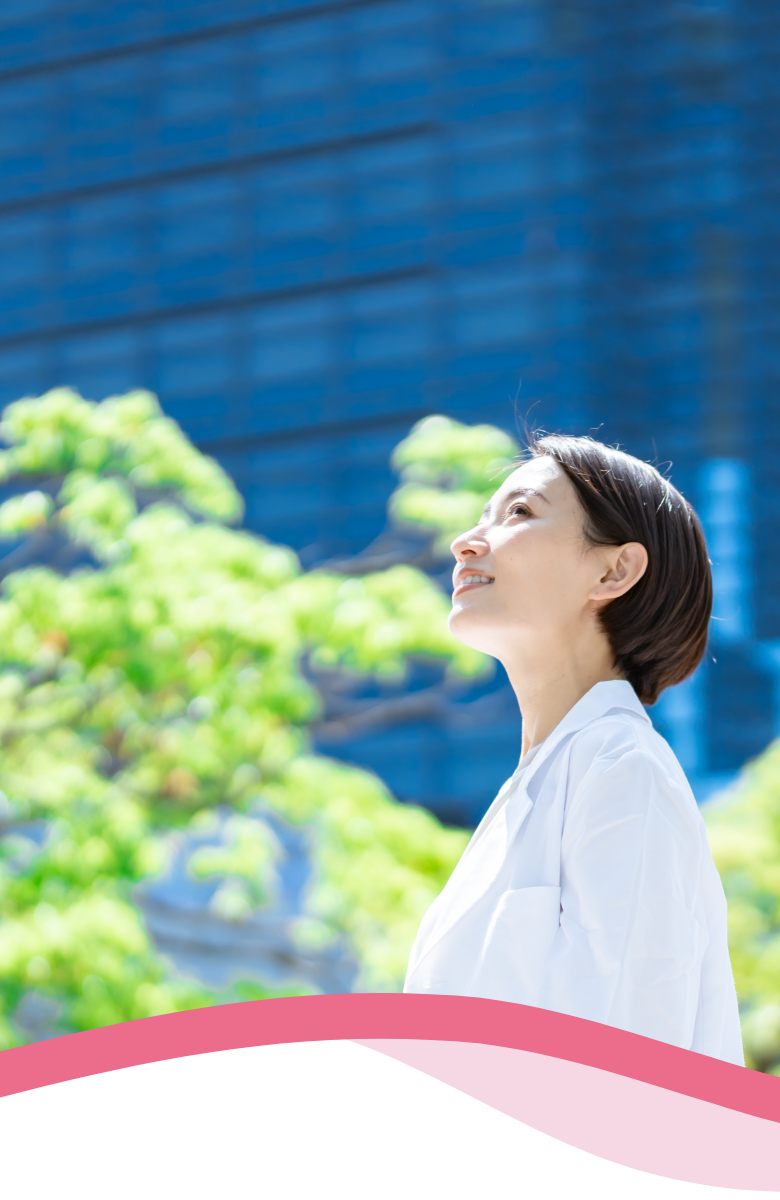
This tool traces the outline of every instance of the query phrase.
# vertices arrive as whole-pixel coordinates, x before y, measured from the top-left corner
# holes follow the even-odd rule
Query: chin
[[[484,643],[488,640],[487,633],[483,626],[484,622],[478,619],[475,613],[468,608],[457,606],[452,609],[448,617],[448,626],[451,633],[456,639],[473,649],[490,653]]]

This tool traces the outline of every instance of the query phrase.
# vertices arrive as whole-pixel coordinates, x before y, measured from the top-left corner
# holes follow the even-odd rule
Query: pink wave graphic
[[[354,1040],[409,1064],[531,1126],[593,1154],[658,1175],[729,1188],[780,1190],[780,1080],[630,1033],[549,1011],[479,998],[404,994],[350,994],[256,1001],[158,1016],[58,1038],[0,1052],[0,1096],[136,1065],[204,1053],[255,1046],[307,1041]]]

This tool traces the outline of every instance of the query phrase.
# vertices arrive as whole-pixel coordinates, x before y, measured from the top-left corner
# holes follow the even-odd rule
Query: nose
[[[458,537],[451,544],[451,551],[458,562],[462,562],[468,559],[481,557],[488,552],[489,546],[484,536],[480,531],[480,527],[476,526]]]

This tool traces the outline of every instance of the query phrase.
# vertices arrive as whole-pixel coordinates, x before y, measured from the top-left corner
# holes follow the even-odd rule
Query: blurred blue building
[[[654,713],[703,797],[767,744],[780,723],[780,502],[777,326],[779,9],[761,0],[327,0],[157,0],[5,0],[0,21],[0,401],[70,383],[95,400],[137,385],[151,388],[194,440],[223,463],[246,495],[248,527],[298,549],[306,566],[362,554],[384,529],[392,449],[421,415],[437,412],[516,430],[517,415],[537,426],[599,436],[664,465],[700,510],[708,528],[718,592],[712,656],[693,680],[665,696]],[[517,761],[520,724],[500,675],[488,683],[325,749],[375,768],[401,797],[426,802],[449,819],[474,821]],[[438,684],[421,676],[409,685],[432,697]]]

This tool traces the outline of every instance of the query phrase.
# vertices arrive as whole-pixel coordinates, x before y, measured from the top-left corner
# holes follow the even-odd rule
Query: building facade
[[[780,724],[780,504],[776,260],[778,256],[778,11],[765,0],[632,0],[620,6],[595,0],[221,0],[217,3],[6,0],[0,22],[0,401],[69,383],[90,399],[147,386],[198,445],[221,461],[246,496],[248,528],[297,549],[305,566],[360,556],[384,530],[392,449],[419,417],[438,412],[515,431],[525,424],[597,436],[662,465],[702,513],[710,540],[717,596],[711,657],[692,680],[666,695],[653,713],[703,797],[764,748]],[[409,708],[407,717],[320,747],[375,769],[401,798],[426,803],[448,820],[474,822],[517,761],[520,722],[501,673],[488,682]],[[433,697],[439,682],[422,668],[407,686]]]

